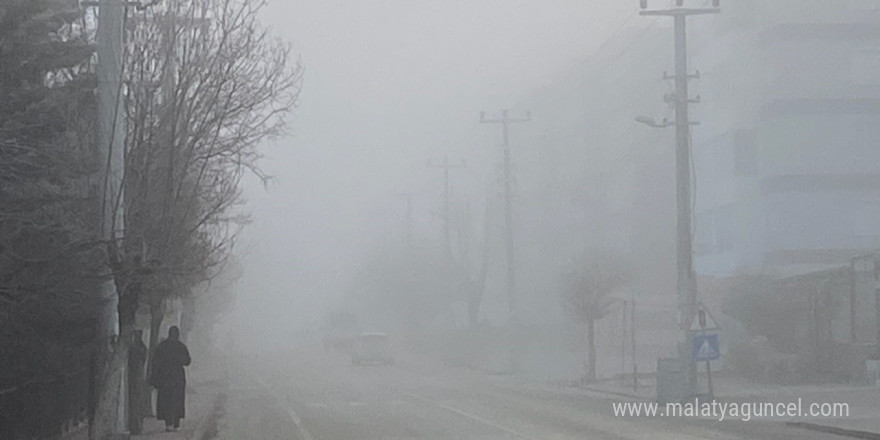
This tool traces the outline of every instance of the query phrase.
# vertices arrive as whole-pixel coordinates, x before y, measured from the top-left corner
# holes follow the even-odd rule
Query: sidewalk
[[[181,429],[176,432],[165,432],[164,422],[158,420],[153,417],[148,417],[144,419],[143,435],[131,436],[131,440],[210,440],[215,434],[217,417],[222,416],[224,408],[228,379],[225,369],[225,362],[208,360],[202,363],[200,367],[193,367],[188,372],[188,381],[186,393],[186,418],[181,421]],[[60,440],[88,440],[88,428],[84,427],[75,432],[65,436]]]
[[[199,362],[188,369],[188,381],[186,395],[186,418],[182,421],[180,430],[176,432],[165,432],[164,422],[151,417],[144,420],[144,434],[130,437],[134,440],[208,440],[215,435],[217,419],[224,411],[226,394],[228,390],[228,377],[226,369],[226,363],[219,359],[206,359]]]
[[[222,413],[225,402],[225,388],[222,381],[218,379],[200,380],[196,378],[187,386],[186,407],[186,418],[182,421],[180,430],[176,432],[165,432],[164,422],[151,417],[144,420],[144,435],[132,436],[131,440],[210,440],[215,433],[218,412]]]
[[[757,384],[734,378],[723,378],[716,386],[716,394],[729,401],[785,402],[795,402],[801,399],[805,406],[812,403],[846,403],[849,407],[849,415],[844,417],[824,418],[812,418],[805,420],[792,420],[792,422],[806,422],[810,425],[833,427],[846,430],[868,432],[880,436],[880,386],[820,385],[785,386]]]

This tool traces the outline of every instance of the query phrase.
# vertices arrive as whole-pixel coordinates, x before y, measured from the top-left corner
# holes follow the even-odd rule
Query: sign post
[[[706,333],[706,312],[700,307],[698,314],[700,329],[700,334],[693,337],[693,349],[692,356],[695,362],[702,361],[706,362],[708,394],[714,398],[714,393],[711,372],[711,366],[710,361],[720,358],[720,352],[717,333]]]

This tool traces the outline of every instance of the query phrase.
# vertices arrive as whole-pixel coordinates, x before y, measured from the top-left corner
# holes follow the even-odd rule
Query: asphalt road
[[[219,439],[371,440],[376,439],[552,439],[556,440],[571,439],[826,439],[832,435],[788,426],[778,421],[723,421],[671,418],[622,418],[613,416],[612,404],[622,398],[517,382],[508,377],[496,377],[417,360],[409,361],[400,360],[392,366],[353,366],[343,354],[314,349],[302,349],[284,353],[238,358],[231,362],[233,379],[225,416],[221,422]]]

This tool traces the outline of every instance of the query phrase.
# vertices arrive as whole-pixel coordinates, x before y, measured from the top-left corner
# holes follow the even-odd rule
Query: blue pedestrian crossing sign
[[[694,336],[693,341],[693,350],[692,354],[694,361],[709,361],[718,359],[720,356],[720,352],[718,339],[718,335],[713,333],[714,334],[699,334]]]

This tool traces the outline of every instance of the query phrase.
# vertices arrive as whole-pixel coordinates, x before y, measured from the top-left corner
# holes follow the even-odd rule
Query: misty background
[[[263,19],[283,37],[291,40],[306,66],[305,85],[289,136],[268,148],[263,166],[274,178],[265,189],[257,179],[248,180],[245,191],[253,222],[244,232],[238,248],[244,265],[233,322],[244,343],[267,347],[285,344],[295,332],[319,324],[327,308],[339,301],[350,277],[371,246],[405,229],[405,203],[395,192],[416,192],[413,216],[418,233],[440,240],[442,172],[426,168],[427,160],[441,161],[446,154],[453,163],[465,159],[468,167],[451,171],[454,197],[469,200],[478,214],[498,177],[501,138],[499,126],[478,124],[480,111],[523,108],[529,96],[566,78],[611,36],[669,24],[637,16],[638,2],[561,0],[541,2],[495,0],[475,2],[369,1],[316,1],[272,2]],[[548,153],[525,141],[526,133],[551,136],[554,127],[566,122],[532,108],[534,122],[512,127],[512,146],[520,190],[543,164]],[[669,56],[661,52],[645,73],[655,80]],[[646,101],[657,108],[659,89],[647,91]],[[578,160],[572,164],[587,174],[592,163]],[[548,296],[548,307],[558,308],[558,295]],[[587,143],[581,142],[585,155],[590,152]],[[561,117],[578,118],[578,113]]]
[[[0,130],[0,331],[0,437],[19,438],[162,432],[145,410],[153,387],[181,411],[155,411],[173,432],[186,407],[188,431],[224,438],[360,438],[485,438],[491,432],[525,438],[641,437],[659,427],[648,419],[610,419],[606,395],[644,402],[729,401],[851,402],[854,411],[817,424],[794,422],[709,427],[701,421],[660,424],[666,435],[786,438],[793,430],[878,432],[880,342],[880,4],[875,0],[558,0],[554,1],[266,0],[107,2],[21,0],[0,5],[3,113]],[[163,380],[163,348],[183,342],[191,354],[175,360],[173,380]]]

